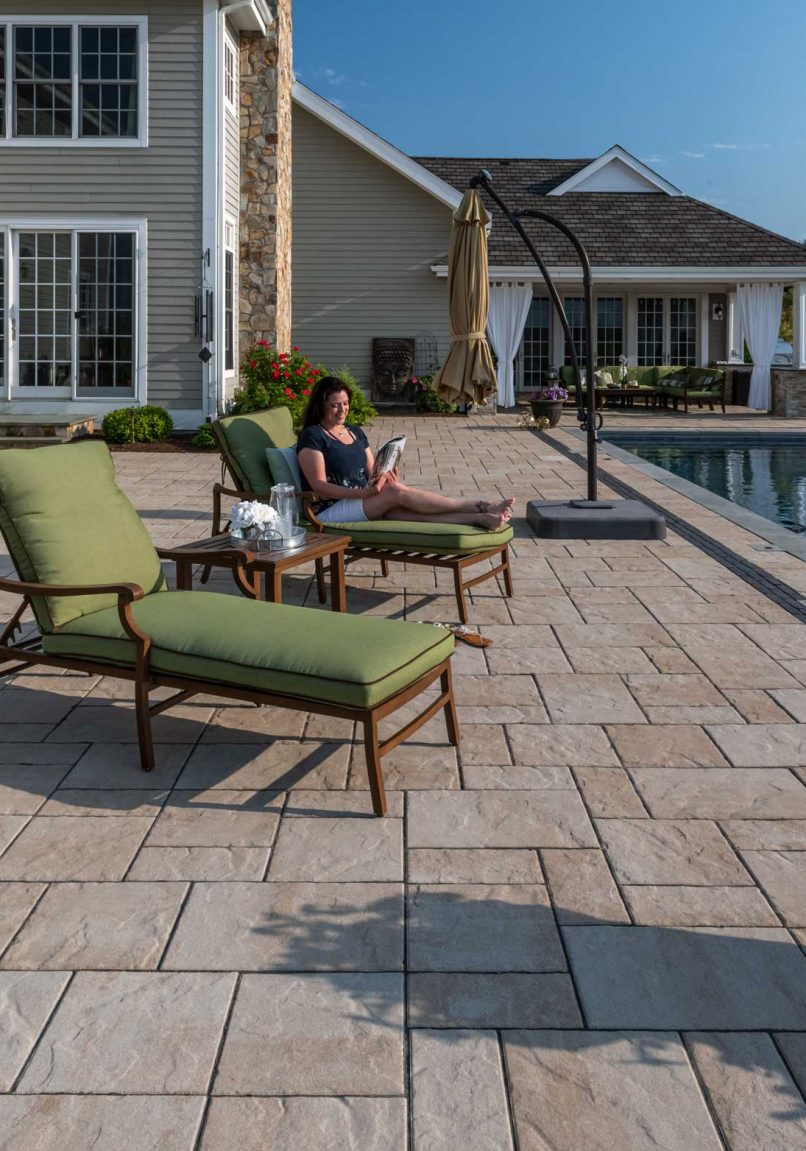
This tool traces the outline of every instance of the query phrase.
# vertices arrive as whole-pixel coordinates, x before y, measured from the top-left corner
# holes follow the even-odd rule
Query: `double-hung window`
[[[4,21],[0,16],[0,145],[91,145],[144,146],[146,142],[147,84],[147,18],[95,17],[77,21],[59,20],[53,17],[32,17]]]
[[[534,297],[531,302],[524,329],[522,345],[523,385],[525,389],[540,386],[542,374],[549,365],[550,359],[550,329],[549,324],[550,310],[548,297]]]
[[[695,366],[697,362],[697,324],[698,298],[691,296],[639,296],[637,302],[637,362],[640,367],[666,363],[684,366]]]

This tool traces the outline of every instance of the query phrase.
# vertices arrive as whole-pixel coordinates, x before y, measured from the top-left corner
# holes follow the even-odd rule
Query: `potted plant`
[[[548,419],[550,427],[556,427],[560,422],[563,404],[568,397],[568,391],[557,383],[552,382],[547,385],[537,389],[530,398],[530,404],[534,418],[538,421],[543,418]]]

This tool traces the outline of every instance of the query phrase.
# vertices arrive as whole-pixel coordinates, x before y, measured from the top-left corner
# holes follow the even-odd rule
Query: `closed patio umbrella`
[[[449,312],[452,340],[447,359],[434,379],[434,386],[442,400],[455,403],[483,403],[486,397],[497,389],[496,375],[485,331],[487,322],[489,301],[487,228],[490,218],[476,189],[468,189],[453,216],[448,275]]]

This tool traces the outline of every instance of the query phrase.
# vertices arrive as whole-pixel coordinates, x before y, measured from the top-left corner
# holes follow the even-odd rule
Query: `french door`
[[[5,351],[6,394],[23,398],[131,398],[135,395],[136,363],[136,297],[137,233],[130,231],[87,231],[72,229],[18,228],[0,234],[9,238],[4,281],[0,286],[0,304],[8,314],[8,345]],[[0,361],[4,350],[0,342]]]

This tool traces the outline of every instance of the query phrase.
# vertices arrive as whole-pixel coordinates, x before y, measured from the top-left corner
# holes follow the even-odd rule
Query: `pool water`
[[[787,528],[794,532],[806,532],[806,437],[790,436],[722,439],[694,437],[680,438],[664,437],[664,444],[648,438],[606,433],[607,440],[634,453],[641,458]]]

